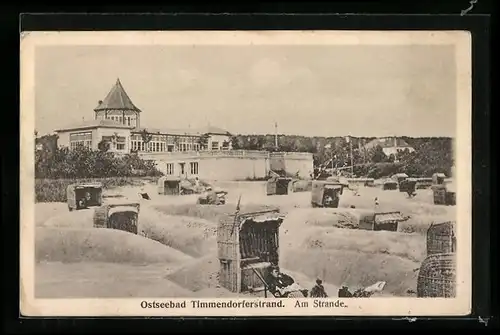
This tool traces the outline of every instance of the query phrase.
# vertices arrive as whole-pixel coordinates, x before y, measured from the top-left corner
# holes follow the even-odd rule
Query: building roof
[[[104,120],[95,120],[85,121],[78,124],[75,124],[57,129],[55,132],[58,132],[70,130],[88,129],[99,128],[110,128],[131,129],[134,127],[130,126],[124,125],[116,121],[106,119]]]
[[[207,127],[202,129],[198,129],[192,128],[183,129],[175,128],[177,129],[169,128],[158,128],[143,127],[139,128],[136,128],[132,131],[137,132],[142,132],[145,128],[148,133],[156,134],[155,133],[170,135],[176,135],[180,136],[184,135],[189,136],[200,136],[204,134],[223,135],[230,136],[230,133],[220,128],[214,127]]]
[[[103,101],[100,101],[98,106],[93,110],[96,111],[114,110],[127,111],[132,111],[141,112],[133,103],[128,95],[125,91],[119,79],[118,78],[115,84]]]
[[[225,135],[230,136],[231,134],[227,131],[221,128],[212,126],[207,126],[206,128],[202,130],[203,133],[217,135]]]
[[[378,138],[373,140],[369,142],[365,145],[365,148],[371,148],[375,147],[379,145],[383,148],[391,148],[395,147],[404,148],[411,148],[411,147],[407,142],[402,139],[393,137],[388,137],[384,138]]]
[[[183,136],[181,135],[190,136],[201,136],[202,132],[196,129],[180,129],[164,128],[160,128],[140,127],[142,128],[137,128],[133,129],[133,132],[141,132],[145,129],[148,133],[155,134],[174,135]]]

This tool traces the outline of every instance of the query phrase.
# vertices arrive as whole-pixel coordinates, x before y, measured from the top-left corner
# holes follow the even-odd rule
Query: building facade
[[[94,110],[94,120],[61,128],[56,130],[59,140],[59,145],[74,148],[78,146],[83,146],[97,150],[100,142],[105,141],[109,143],[110,151],[119,153],[142,152],[181,152],[209,150],[231,150],[231,134],[223,129],[211,126],[201,129],[172,129],[166,128],[162,129],[145,127],[141,127],[140,116],[142,112],[132,101],[124,89],[119,78],[104,100],[98,102],[98,106]]]
[[[111,120],[93,120],[55,130],[58,136],[58,146],[73,149],[79,146],[86,147],[93,150],[98,150],[100,141],[107,141],[109,144],[109,151],[113,152],[126,154],[130,152],[130,139],[132,127],[121,124]]]
[[[166,175],[184,178],[192,178],[199,177],[200,179],[217,181],[230,180],[249,180],[264,179],[270,176],[270,171],[276,171],[285,172],[287,175],[304,179],[309,179],[313,170],[313,155],[310,153],[272,153],[265,151],[235,150],[212,150],[210,151],[188,152],[162,153],[145,152],[139,154],[143,159],[150,160],[154,160],[158,169]]]
[[[262,151],[232,150],[231,134],[226,130],[211,126],[201,129],[175,129],[142,127],[140,119],[142,111],[134,105],[118,78],[118,80],[103,101],[99,101],[94,111],[94,120],[61,128],[56,130],[58,137],[58,146],[72,149],[82,146],[96,151],[104,141],[109,151],[119,154],[137,153],[141,158],[155,161],[157,168],[166,175],[185,177],[197,177],[208,180],[242,180],[263,179],[269,176],[271,169],[284,171],[289,175],[308,179],[313,170],[313,158],[311,153],[273,153]]]

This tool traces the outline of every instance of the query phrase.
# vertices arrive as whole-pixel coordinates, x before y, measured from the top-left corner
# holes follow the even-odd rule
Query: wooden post
[[[278,125],[276,121],[275,124],[275,149],[277,152],[279,147],[278,144],[278,135],[277,131]]]
[[[350,150],[351,166],[351,177],[353,177],[354,176],[353,171],[354,171],[353,158],[353,154],[352,141],[350,141]]]

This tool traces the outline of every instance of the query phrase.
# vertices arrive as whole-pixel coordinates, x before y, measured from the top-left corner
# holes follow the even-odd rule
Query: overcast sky
[[[36,127],[40,134],[50,133],[56,128],[94,118],[93,109],[103,100],[118,78],[136,106],[142,110],[141,126],[159,128],[199,128],[211,124],[235,133],[274,133],[274,121],[278,122],[278,133],[314,136],[340,136],[349,134],[355,136],[455,136],[456,129],[455,62],[453,46],[265,46],[43,46],[36,49],[35,77],[36,93]]]

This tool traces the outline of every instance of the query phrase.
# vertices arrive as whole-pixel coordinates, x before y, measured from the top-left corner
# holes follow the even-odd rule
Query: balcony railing
[[[242,150],[206,150],[202,151],[187,151],[165,152],[139,152],[138,155],[145,159],[157,159],[166,158],[171,159],[204,158],[217,157],[221,158],[224,157],[228,158],[232,157],[247,158],[257,158],[266,159],[282,157],[283,158],[303,160],[303,159],[312,160],[312,154],[310,153],[299,152],[281,153],[273,153],[266,151]]]
[[[157,158],[160,157],[179,158],[198,157],[202,158],[207,157],[238,157],[261,158],[269,158],[269,152],[265,151],[234,150],[214,150],[212,151],[187,151],[165,152],[139,152],[139,155],[143,157]]]

